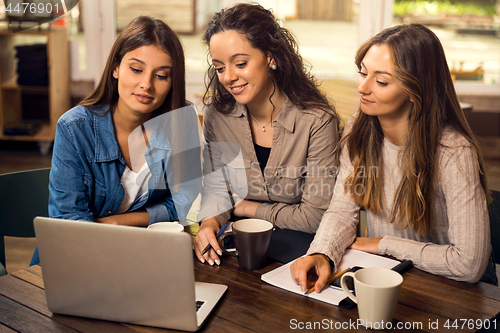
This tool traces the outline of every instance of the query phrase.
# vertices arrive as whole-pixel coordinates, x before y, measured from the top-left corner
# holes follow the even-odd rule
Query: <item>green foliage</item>
[[[456,1],[444,0],[439,1],[437,0],[432,1],[416,0],[396,0],[394,4],[394,16],[401,16],[413,14],[416,15],[433,15],[444,14],[467,15],[489,16],[492,17],[496,15],[496,3],[489,1],[464,1],[460,2]]]

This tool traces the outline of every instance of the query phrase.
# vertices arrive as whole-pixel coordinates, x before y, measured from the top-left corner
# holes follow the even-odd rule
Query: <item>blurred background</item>
[[[43,167],[50,167],[51,147],[58,117],[92,90],[100,77],[113,42],[119,32],[137,15],[149,15],[163,20],[177,32],[184,46],[186,61],[188,99],[196,104],[199,114],[203,113],[202,95],[204,91],[204,74],[207,68],[208,52],[201,39],[205,28],[214,13],[237,2],[256,3],[254,1],[210,0],[5,0],[0,2],[0,174]],[[359,98],[356,89],[357,70],[354,64],[355,53],[361,43],[386,27],[403,23],[421,23],[433,30],[440,39],[446,52],[449,67],[455,79],[455,88],[473,131],[480,139],[485,151],[492,188],[500,191],[500,0],[262,0],[257,2],[266,8],[270,8],[283,25],[296,35],[301,54],[335,105],[344,120],[357,110]],[[27,266],[35,240],[6,239],[8,271]],[[44,8],[59,8],[59,12],[49,14],[59,18],[37,27],[32,18],[13,13],[16,3],[44,3]],[[33,81],[32,75],[26,76],[25,72],[41,74],[42,81]],[[21,32],[13,33],[8,28],[17,27]]]

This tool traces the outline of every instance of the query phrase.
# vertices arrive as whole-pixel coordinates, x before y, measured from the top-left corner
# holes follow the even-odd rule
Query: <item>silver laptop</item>
[[[144,228],[108,225],[98,223],[35,217],[34,223],[42,270],[48,309],[54,313],[63,314],[179,330],[197,331],[228,287],[224,285],[195,282],[191,236],[186,233],[173,233],[150,230]]]

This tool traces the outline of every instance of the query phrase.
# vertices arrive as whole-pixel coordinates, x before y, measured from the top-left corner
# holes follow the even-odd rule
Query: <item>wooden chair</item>
[[[48,189],[50,168],[41,169],[11,173],[0,175],[0,260],[0,276],[6,274],[5,263],[5,257],[4,236],[21,237],[35,237],[33,222],[34,217],[39,216],[48,216],[48,203],[49,191]]]

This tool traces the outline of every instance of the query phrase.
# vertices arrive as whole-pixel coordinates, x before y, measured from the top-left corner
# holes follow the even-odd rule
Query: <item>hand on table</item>
[[[324,287],[331,273],[331,269],[329,261],[325,255],[321,254],[315,254],[304,257],[298,258],[290,267],[292,279],[298,284],[300,285],[302,291],[305,291],[313,286],[315,287],[315,291],[319,293]],[[319,277],[315,283],[310,280],[315,275]]]
[[[378,254],[378,247],[379,243],[382,238],[357,237],[353,243],[350,247],[352,249],[358,250],[374,254]]]
[[[118,219],[114,216],[109,216],[107,217],[99,218],[95,218],[95,222],[106,224],[120,225]]]
[[[212,267],[215,262],[218,265],[220,265],[220,260],[218,256],[222,255],[222,250],[220,249],[216,235],[217,235],[220,229],[218,220],[215,218],[210,218],[201,222],[200,228],[195,238],[194,243],[194,247],[195,253],[198,259],[203,263],[207,261]],[[208,252],[203,255],[202,254],[203,251],[208,244],[211,244],[211,248]]]
[[[113,215],[99,218],[95,218],[95,222],[107,224],[119,225],[136,226],[146,226],[150,223],[150,218],[148,212],[144,210],[145,211],[137,211],[120,214]]]

